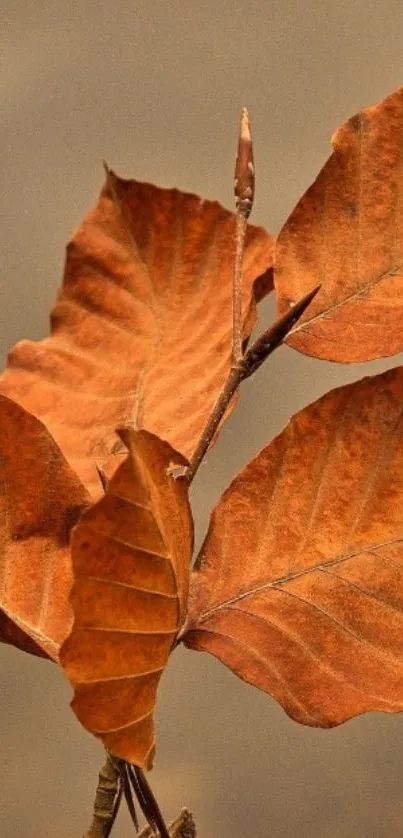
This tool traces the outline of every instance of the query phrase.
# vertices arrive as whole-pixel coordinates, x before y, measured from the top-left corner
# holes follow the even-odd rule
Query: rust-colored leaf
[[[308,355],[345,363],[368,360],[395,354],[403,350],[403,177],[402,157],[403,137],[403,87],[377,105],[364,110],[350,119],[337,130],[332,140],[334,151],[316,180],[299,202],[281,231],[276,248],[276,287],[280,313],[318,283],[323,284],[320,293],[287,341],[290,346]]]
[[[234,216],[218,204],[178,191],[120,179],[110,171],[98,202],[75,233],[68,247],[63,285],[51,317],[52,335],[41,342],[22,341],[10,352],[8,368],[0,379],[0,391],[15,400],[43,421],[78,475],[96,498],[100,493],[96,464],[109,471],[116,466],[116,427],[130,425],[153,431],[189,459],[229,370],[231,351],[231,298]],[[271,289],[272,240],[262,228],[247,227],[244,279],[244,333],[249,336],[254,322],[254,296],[259,297]]]
[[[61,662],[75,689],[73,708],[84,726],[101,739],[110,752],[140,766],[151,767],[154,745],[153,713],[158,683],[185,616],[188,592],[189,568],[193,542],[193,530],[186,479],[175,480],[166,473],[170,464],[185,465],[186,461],[167,444],[145,431],[125,433],[124,439],[131,452],[111,480],[105,496],[85,513],[72,534],[72,555],[75,580],[72,595],[74,618],[73,631],[61,650]]]
[[[88,495],[48,432],[40,421],[7,398],[0,395],[0,639],[33,654],[57,660],[59,645],[67,635],[71,625],[71,610],[68,603],[68,596],[71,585],[71,566],[68,546],[70,529],[76,522],[82,509],[89,501]]]
[[[245,680],[274,696],[293,719],[311,726],[331,727],[370,709],[395,713],[403,708],[403,370],[399,368],[333,391],[296,415],[281,434],[248,465],[227,490],[213,514],[210,528],[191,582],[190,613],[184,641],[191,648],[211,652]]]

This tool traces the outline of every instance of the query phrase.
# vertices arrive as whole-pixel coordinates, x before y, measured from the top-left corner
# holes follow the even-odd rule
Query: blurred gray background
[[[247,105],[251,112],[258,180],[254,220],[275,233],[328,156],[330,135],[342,120],[403,84],[403,8],[400,0],[294,1],[165,2],[4,0],[0,13],[1,65],[1,242],[2,278],[0,292],[1,339],[3,351],[21,337],[41,338],[48,330],[48,312],[62,273],[65,244],[74,226],[92,204],[103,181],[102,158],[120,174],[200,193],[232,206],[233,166],[240,106]],[[163,680],[157,717],[159,735],[155,769],[149,777],[168,821],[186,804],[194,811],[201,837],[270,836],[274,838],[393,838],[403,835],[403,718],[371,714],[328,732],[303,728],[288,719],[271,698],[244,684],[212,658],[181,649],[174,654]],[[102,756],[101,746],[79,726],[68,707],[70,690],[56,666],[1,646],[0,729],[1,756],[0,829],[1,838],[79,838],[89,820],[96,775]],[[280,429],[291,414],[332,387],[399,363],[400,359],[344,368],[308,359],[282,348],[244,388],[241,402],[195,482],[193,496],[199,539],[206,527],[209,511],[233,475]],[[125,815],[115,829],[116,838],[129,838],[133,833]]]

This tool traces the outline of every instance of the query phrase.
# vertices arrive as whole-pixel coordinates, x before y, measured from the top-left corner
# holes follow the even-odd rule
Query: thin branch
[[[241,215],[237,214],[235,224],[235,252],[233,274],[233,293],[232,297],[233,311],[233,338],[232,357],[234,365],[242,359],[242,343],[243,339],[242,328],[242,310],[243,264],[244,244],[247,225],[246,219]]]
[[[129,769],[128,764],[123,760],[116,759],[121,779],[121,783],[123,792],[130,816],[136,832],[137,834],[139,830],[139,825],[137,815],[135,808],[131,789]]]
[[[99,772],[99,779],[94,802],[92,822],[88,830],[84,834],[83,838],[108,838],[116,818],[119,808],[121,800],[121,788],[119,772],[112,757],[108,754],[104,765]]]
[[[127,763],[127,771],[134,791],[137,797],[140,806],[149,824],[161,838],[170,838],[168,830],[162,815],[155,797],[143,771],[140,767]]]
[[[138,833],[138,824],[131,794],[130,783],[132,784],[140,805],[148,823],[139,833],[138,838],[154,838],[158,835],[162,838],[196,838],[196,829],[192,814],[184,807],[179,816],[167,828],[150,787],[141,769],[111,755],[107,753],[105,765],[101,768],[94,803],[92,824],[82,838],[109,838],[118,813],[121,801],[124,793],[133,822]],[[128,789],[124,790],[127,783]]]
[[[234,190],[236,206],[235,251],[233,274],[233,346],[232,355],[234,366],[242,359],[242,294],[243,282],[242,273],[244,249],[247,221],[253,206],[255,178],[252,141],[250,127],[249,117],[246,107],[242,110],[238,146],[235,168]]]
[[[204,429],[189,466],[185,472],[177,470],[177,477],[184,473],[189,482],[192,480],[209,447],[220,422],[234,394],[243,380],[253,374],[263,362],[284,340],[301,316],[321,287],[317,286],[293,306],[290,311],[278,318],[249,349],[244,358],[235,365],[231,369],[222,391],[216,402],[211,415]]]
[[[119,811],[122,798],[123,791],[121,782],[119,783],[118,792],[115,800],[114,807],[111,819],[110,818],[109,828],[106,834],[105,838],[109,838],[118,813]]]
[[[184,471],[177,471],[178,476],[184,473],[188,481],[192,481],[211,443],[215,433],[232,397],[238,388],[241,381],[242,371],[242,367],[238,365],[231,368],[230,372],[222,391],[215,404],[211,415],[203,431],[188,468]]]

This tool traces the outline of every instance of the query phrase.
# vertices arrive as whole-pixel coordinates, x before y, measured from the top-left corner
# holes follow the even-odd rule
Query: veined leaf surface
[[[333,391],[294,416],[283,432],[244,469],[224,494],[212,516],[210,528],[192,577],[189,616],[183,640],[188,647],[211,652],[243,679],[274,696],[292,718],[304,724],[323,727],[336,725],[366,710],[403,711],[403,368],[399,368]]]
[[[57,445],[41,422],[22,408],[4,396],[0,396],[0,639],[30,653],[57,660],[60,643],[65,639],[71,626],[72,616],[68,600],[72,580],[69,547],[70,530],[90,500],[86,491],[66,461]]]
[[[21,341],[10,353],[7,369],[0,378],[0,391],[41,419],[95,499],[100,494],[96,464],[112,474],[117,465],[115,428],[122,426],[145,428],[168,440],[174,448],[190,459],[228,373],[231,358],[232,282],[234,215],[216,203],[173,189],[164,189],[131,180],[126,182],[109,171],[99,201],[75,232],[68,248],[63,284],[51,316],[52,335],[39,342]],[[251,333],[255,319],[255,300],[272,288],[272,239],[263,229],[249,225],[246,238],[243,308],[245,337]]]
[[[71,598],[74,614],[73,629],[61,651],[61,662],[75,689],[73,709],[85,727],[100,738],[112,753],[140,766],[151,767],[155,743],[153,715],[160,678],[183,622],[187,606],[189,571],[193,542],[193,526],[187,494],[189,486],[184,478],[174,480],[167,472],[168,465],[185,465],[185,460],[166,443],[145,431],[127,431],[124,436],[130,454],[112,477],[104,497],[86,512],[73,532],[72,545],[74,584]]]
[[[286,311],[290,304],[301,298],[312,287],[321,283],[321,290],[307,312],[287,339],[288,344],[299,351],[316,357],[345,363],[364,361],[395,354],[403,350],[403,333],[401,327],[403,316],[403,87],[378,104],[364,110],[347,121],[336,131],[332,140],[334,151],[315,181],[298,203],[283,227],[277,240],[275,260],[275,282],[280,314]]]

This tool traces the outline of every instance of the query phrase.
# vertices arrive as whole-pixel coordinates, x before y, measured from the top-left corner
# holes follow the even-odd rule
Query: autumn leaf
[[[330,727],[366,711],[403,711],[403,367],[385,373],[333,391],[295,415],[283,432],[246,467],[230,486],[216,508],[191,583],[190,606],[184,641],[188,647],[211,652],[244,680],[273,695],[293,719],[311,726]]]
[[[299,202],[281,230],[276,247],[275,285],[281,314],[314,285],[321,283],[322,289],[304,317],[288,338],[287,343],[295,349],[311,356],[345,363],[363,361],[395,354],[403,350],[403,333],[401,326],[403,315],[403,169],[401,163],[401,151],[403,143],[403,87],[372,108],[368,108],[351,118],[336,131],[332,140],[334,151],[316,180]]]
[[[59,645],[70,629],[72,617],[67,597],[71,586],[71,567],[68,542],[70,530],[89,501],[86,491],[67,463],[51,436],[40,421],[4,396],[0,396],[0,639],[30,653],[57,660]]]
[[[61,662],[75,689],[73,708],[83,725],[101,739],[112,753],[140,766],[151,767],[155,737],[152,717],[160,678],[186,613],[190,562],[193,543],[193,527],[188,498],[188,483],[182,478],[175,480],[166,473],[169,465],[186,465],[186,461],[166,443],[145,431],[126,431],[123,437],[131,452],[109,483],[106,495],[83,515],[72,536],[72,557],[75,582],[72,593],[74,616],[73,631],[61,650]]]
[[[22,341],[10,352],[8,368],[0,379],[0,390],[41,419],[93,497],[99,497],[100,487],[96,464],[110,473],[117,466],[115,427],[130,425],[147,429],[167,440],[186,457],[190,458],[229,370],[231,353],[231,312],[234,216],[215,202],[205,201],[194,195],[121,179],[109,171],[99,201],[76,231],[68,248],[63,285],[51,316],[52,335],[40,342]],[[244,264],[244,336],[250,335],[255,320],[254,301],[271,289],[272,240],[262,228],[248,226]]]

